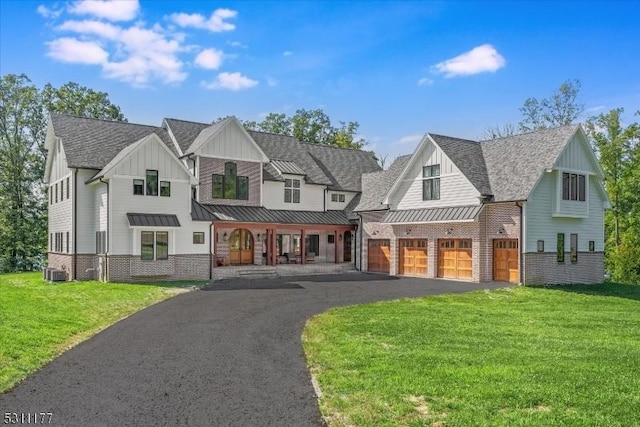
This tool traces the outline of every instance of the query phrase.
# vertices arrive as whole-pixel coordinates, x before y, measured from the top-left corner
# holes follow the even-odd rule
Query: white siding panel
[[[189,176],[187,172],[179,166],[172,154],[168,152],[156,141],[151,139],[120,161],[113,171],[113,175],[122,175],[136,177],[145,177],[146,171],[148,169],[158,170],[159,180],[175,180],[177,179],[188,180]]]
[[[358,193],[347,192],[343,191],[329,191],[327,195],[327,210],[344,210],[345,208]],[[346,197],[344,202],[331,202],[332,194],[342,194]]]
[[[592,154],[587,151],[590,149],[580,134],[576,134],[568,144],[564,151],[556,163],[556,167],[577,171],[583,171],[589,173],[597,173],[597,169],[592,160]]]
[[[67,163],[65,151],[63,146],[57,141],[53,149],[53,157],[51,171],[49,179],[50,183],[57,181],[71,174],[71,170],[68,168]]]
[[[244,134],[240,128],[234,124],[230,123],[229,125],[225,126],[210,140],[205,143],[198,152],[202,155],[206,156],[249,161],[257,161],[261,162],[263,159],[262,155],[254,142]]]
[[[302,178],[300,191],[301,189],[300,203],[284,203],[284,182],[265,181],[263,185],[263,194],[264,206],[269,209],[308,211],[324,211],[325,186],[309,184],[307,185]],[[300,176],[294,176],[282,175],[287,178],[300,179]]]
[[[78,234],[77,239],[77,253],[82,254],[88,254],[95,253],[95,233],[98,229],[99,220],[96,205],[96,192],[100,187],[104,187],[104,184],[98,183],[86,186],[85,182],[95,175],[97,171],[91,170],[79,169],[77,176],[77,203],[76,212],[77,230]]]
[[[403,180],[390,199],[392,209],[413,209],[462,205],[475,205],[480,203],[478,198],[480,194],[461,172],[455,164],[444,154],[440,148],[432,144],[428,144],[420,153]],[[440,164],[440,200],[422,201],[422,167]]]
[[[545,252],[556,252],[557,233],[565,233],[565,247],[569,248],[569,234],[578,233],[578,251],[588,251],[588,241],[595,240],[595,251],[604,251],[603,245],[604,233],[604,222],[603,199],[597,188],[597,177],[589,176],[588,195],[589,200],[588,205],[589,214],[588,218],[556,218],[552,217],[553,200],[556,196],[556,181],[554,175],[546,173],[543,177],[527,203],[526,214],[526,239],[524,252],[535,252],[537,248],[537,240],[544,240]]]

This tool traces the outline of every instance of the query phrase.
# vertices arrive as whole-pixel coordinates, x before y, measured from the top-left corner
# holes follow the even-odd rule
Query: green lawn
[[[184,290],[183,288],[194,283],[137,284],[103,283],[91,281],[87,282],[68,282],[52,284],[41,280],[41,273],[0,274],[0,392],[6,390],[66,350],[126,316],[150,305],[168,298]]]
[[[310,320],[305,329],[303,341],[309,364],[322,392],[320,400],[321,411],[331,426],[355,425],[360,426],[492,426],[501,425],[640,426],[640,285],[603,284],[544,288],[515,287],[506,289],[379,303],[331,310]]]

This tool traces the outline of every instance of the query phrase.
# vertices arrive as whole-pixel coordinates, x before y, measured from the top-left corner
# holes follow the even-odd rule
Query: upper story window
[[[333,202],[337,202],[344,203],[345,201],[345,195],[343,194],[332,194],[331,197],[331,201]]]
[[[300,203],[300,179],[285,179],[285,183],[284,202],[287,203]]]
[[[158,170],[146,170],[146,195],[154,196],[158,196]]]
[[[217,174],[212,174],[212,197],[222,199],[231,199],[248,200],[249,186],[249,180],[247,176],[237,176],[237,164],[233,162],[225,162],[225,175]]]
[[[70,189],[70,180],[68,176],[66,179],[66,190],[67,194],[66,195],[67,199],[69,199]]]
[[[562,176],[563,193],[562,200],[586,201],[586,176],[584,175],[564,172]]]
[[[170,181],[160,181],[160,196],[166,197],[170,197],[171,193]]]
[[[144,195],[144,180],[140,179],[134,179],[133,182],[133,194],[136,195]]]
[[[423,182],[422,181],[423,188],[423,200],[440,200],[440,165],[439,165],[425,166],[423,168],[422,176]]]

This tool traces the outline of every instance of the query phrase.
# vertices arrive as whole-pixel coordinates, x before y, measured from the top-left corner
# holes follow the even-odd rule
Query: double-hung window
[[[423,200],[440,200],[440,165],[439,165],[425,166],[423,168],[422,178],[423,190]]]
[[[287,203],[300,203],[300,180],[296,179],[285,179],[285,183],[284,202]]]
[[[168,181],[160,181],[160,196],[166,197],[170,197],[171,193],[171,188],[170,184],[172,184]]]
[[[168,260],[168,232],[141,231],[141,260]]]

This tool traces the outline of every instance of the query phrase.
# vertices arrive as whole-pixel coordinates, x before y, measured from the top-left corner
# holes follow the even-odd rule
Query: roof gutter
[[[78,168],[74,168],[73,177],[73,190],[72,213],[73,235],[73,279],[77,281],[77,254],[78,250],[77,245],[77,201],[78,197],[77,190],[77,182]]]
[[[110,230],[110,217],[109,213],[110,211],[109,182],[103,180],[103,177],[100,177],[98,180],[107,186],[107,228],[106,232],[107,240],[105,258],[105,264],[106,264],[105,268],[106,270],[104,276],[107,283],[109,280],[109,260],[110,244],[111,242],[109,228]]]

